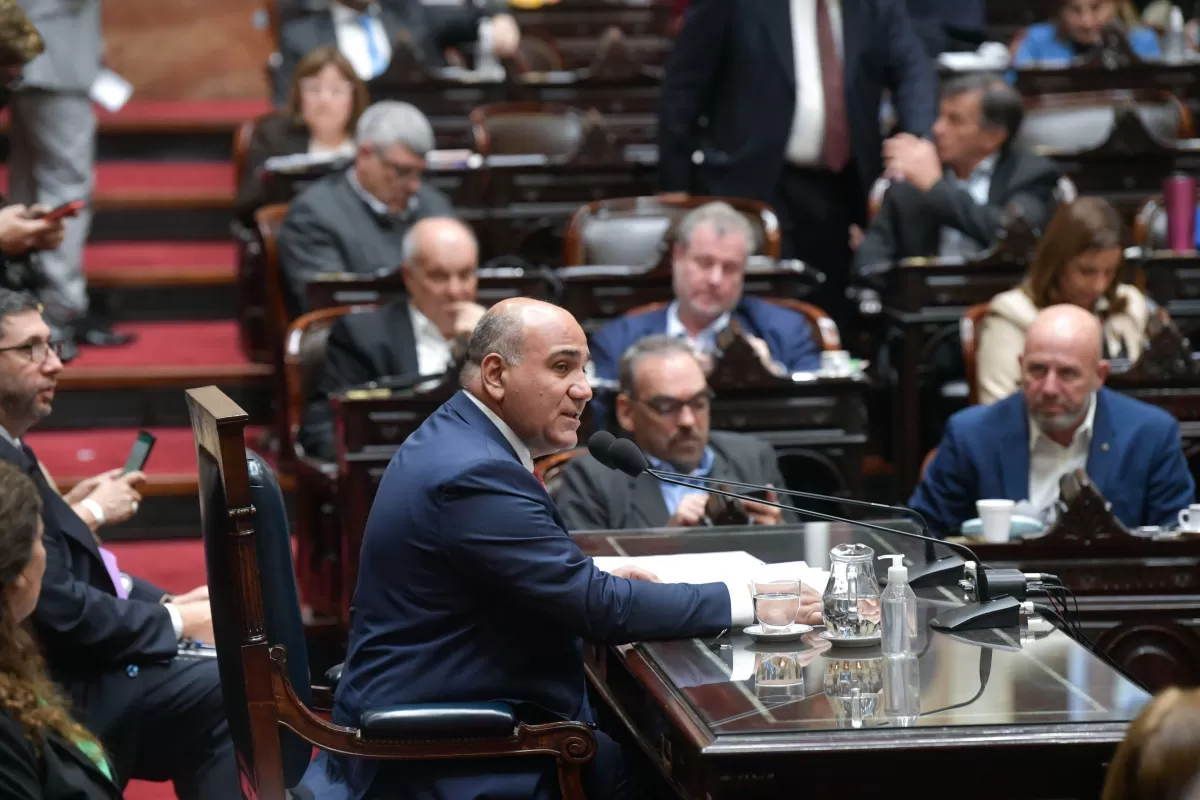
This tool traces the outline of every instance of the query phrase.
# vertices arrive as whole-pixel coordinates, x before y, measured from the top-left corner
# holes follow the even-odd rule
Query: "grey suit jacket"
[[[555,495],[555,503],[569,530],[599,530],[663,527],[669,521],[669,515],[658,480],[646,472],[635,478],[603,466],[590,455],[586,454],[573,459],[563,470],[561,485]],[[785,488],[774,449],[768,444],[749,435],[715,431],[710,433],[710,445],[715,453],[711,477]],[[786,523],[796,521],[792,513],[784,513]]]
[[[293,318],[308,309],[304,286],[318,273],[340,272],[366,275],[391,272],[400,268],[403,236],[415,222],[426,217],[454,216],[450,198],[424,181],[416,195],[416,206],[403,217],[377,215],[350,184],[346,172],[328,175],[311,185],[291,202],[278,241],[280,262],[288,310]]]
[[[100,70],[103,43],[101,28],[101,0],[18,0],[21,6],[45,42],[45,51],[24,67],[22,87],[61,91],[88,91]]]

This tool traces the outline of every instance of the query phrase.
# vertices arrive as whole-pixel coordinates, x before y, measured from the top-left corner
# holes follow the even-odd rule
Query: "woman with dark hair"
[[[255,211],[266,202],[259,170],[269,158],[302,153],[350,158],[355,154],[354,131],[359,117],[368,104],[367,86],[357,75],[349,61],[333,45],[314,49],[298,64],[291,86],[286,107],[258,121],[248,148],[244,174],[235,204],[235,211],[239,219],[250,225]]]
[[[1083,197],[1059,207],[1040,242],[1033,263],[1021,285],[992,299],[978,334],[977,364],[980,402],[988,405],[1017,391],[1021,372],[1017,357],[1024,349],[1026,332],[1041,309],[1060,303],[1072,303],[1095,313],[1103,324],[1104,358],[1138,359],[1144,347],[1149,313],[1147,299],[1136,287],[1119,282],[1123,261],[1120,218],[1108,202],[1099,197]]]
[[[37,604],[47,557],[42,541],[41,498],[32,481],[10,462],[0,461],[0,678],[0,797],[27,800],[119,800],[122,796],[98,739],[72,718],[58,689],[48,678],[43,660],[25,622]]]
[[[1196,800],[1200,795],[1200,690],[1169,688],[1157,695],[1141,712],[1130,726],[1109,767],[1101,800]]]

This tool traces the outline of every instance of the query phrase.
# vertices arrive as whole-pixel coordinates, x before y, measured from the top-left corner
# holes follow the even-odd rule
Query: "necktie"
[[[850,156],[850,132],[846,109],[843,67],[837,48],[827,0],[816,0],[816,16],[818,45],[824,97],[825,126],[824,135],[824,163],[832,172],[840,172],[848,163]]]
[[[121,599],[128,599],[128,592],[124,587],[116,556],[112,552],[100,546],[97,538],[97,546],[101,557],[114,588],[116,595]],[[50,485],[35,454],[23,441],[20,448],[30,463],[28,473],[44,498],[50,493],[58,494]]]
[[[368,55],[371,66],[371,77],[376,77],[386,69],[387,64],[382,63],[382,55],[373,34],[372,16],[368,13],[358,14],[359,23],[363,30],[366,38]]]

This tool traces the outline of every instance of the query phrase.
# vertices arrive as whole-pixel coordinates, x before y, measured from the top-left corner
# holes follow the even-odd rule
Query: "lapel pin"
[[[1106,453],[1109,449],[1109,445],[1106,441],[1101,444],[1101,450]]]

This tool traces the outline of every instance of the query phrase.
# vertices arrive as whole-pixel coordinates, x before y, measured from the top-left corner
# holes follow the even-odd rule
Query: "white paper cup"
[[[1010,539],[1011,524],[1015,502],[1007,499],[983,499],[976,502],[977,511],[982,521],[983,537],[986,542],[999,543],[1006,542]]]

